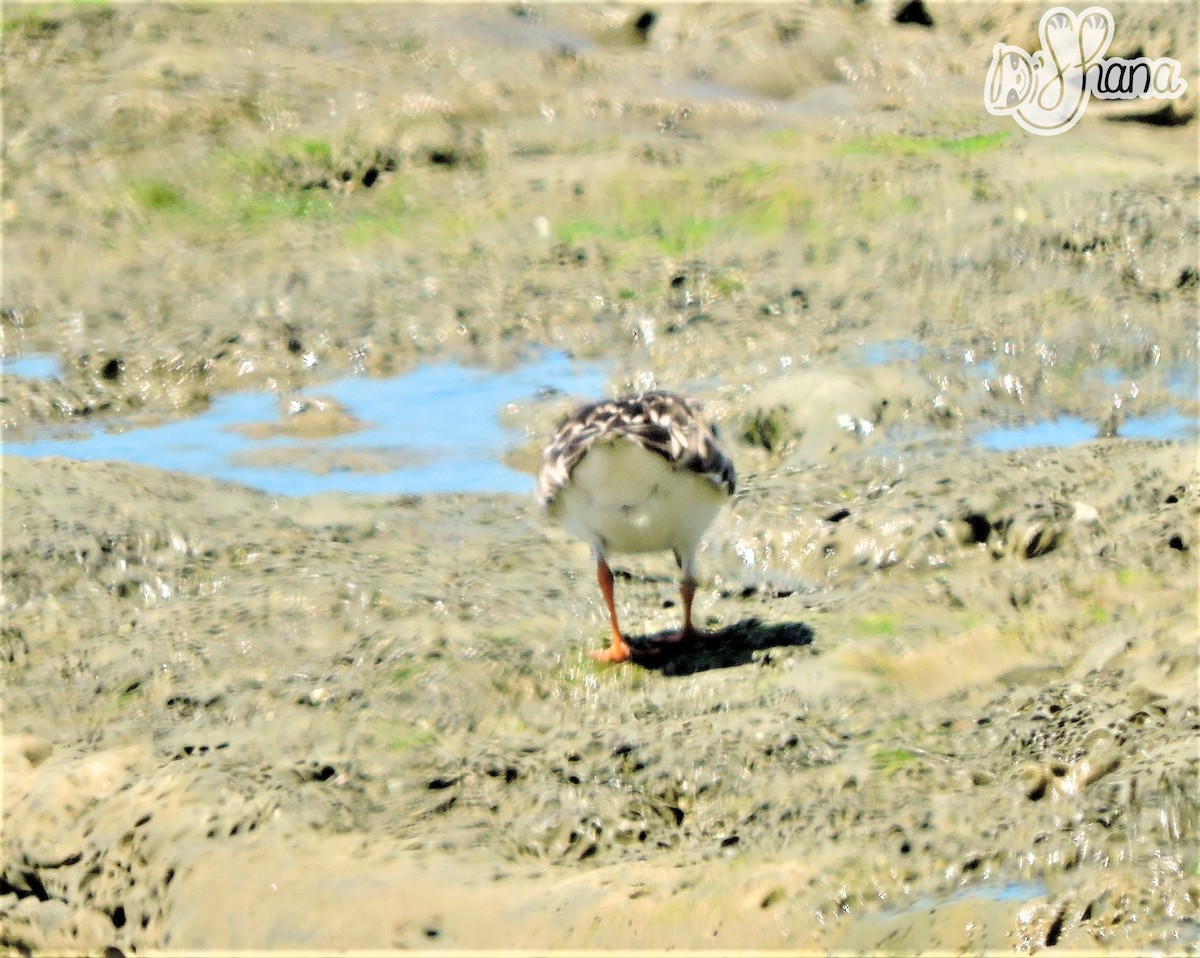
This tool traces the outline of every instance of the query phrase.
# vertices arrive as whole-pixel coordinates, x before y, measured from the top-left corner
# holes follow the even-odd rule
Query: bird
[[[696,549],[704,532],[737,487],[734,462],[720,448],[715,427],[709,425],[689,398],[660,389],[585,403],[561,420],[544,450],[536,484],[536,497],[544,514],[590,545],[597,565],[597,581],[609,614],[612,640],[607,648],[588,652],[591,657],[602,662],[621,663],[631,658],[632,648],[622,635],[614,601],[613,574],[608,561],[609,554],[671,551],[681,572],[682,628],[668,641],[686,643],[700,636],[691,619],[696,586]]]

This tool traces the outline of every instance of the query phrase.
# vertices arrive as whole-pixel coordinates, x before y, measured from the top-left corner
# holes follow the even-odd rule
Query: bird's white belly
[[[691,552],[723,503],[724,496],[706,480],[690,472],[673,470],[664,458],[623,437],[607,442],[597,442],[573,471],[571,483],[560,492],[555,508],[566,529],[610,552],[633,553],[670,549],[682,553]]]

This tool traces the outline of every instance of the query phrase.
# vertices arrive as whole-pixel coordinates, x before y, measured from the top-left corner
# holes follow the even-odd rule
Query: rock
[[[913,409],[925,405],[930,396],[929,386],[904,367],[879,366],[866,368],[804,369],[767,382],[748,397],[743,408],[741,437],[745,442],[775,452],[785,451],[791,461],[800,462],[823,462],[843,451],[858,448],[878,440],[886,427],[899,421]]]

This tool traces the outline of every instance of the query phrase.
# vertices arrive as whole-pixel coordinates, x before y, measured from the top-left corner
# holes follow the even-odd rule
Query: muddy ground
[[[1139,438],[1131,425],[1170,410],[1196,420],[1198,187],[1195,101],[1095,104],[1069,134],[1036,138],[982,109],[982,83],[996,42],[1035,47],[1039,5],[928,4],[929,25],[894,22],[889,4],[791,6],[85,5],[5,5],[4,15],[3,354],[58,356],[57,379],[4,378],[0,425],[9,441],[78,422],[122,429],[192,414],[236,389],[310,393],[335,376],[395,374],[439,358],[502,369],[551,349],[610,364],[612,392],[653,384],[688,390],[719,423],[739,468],[740,490],[702,550],[698,616],[713,633],[694,649],[608,668],[586,658],[607,633],[587,549],[541,521],[529,495],[285,498],[143,466],[3,458],[4,821],[0,940],[8,953],[519,948],[852,952],[1200,951],[1196,547],[1200,492],[1195,438]],[[1178,58],[1189,84],[1200,83],[1194,6],[1109,4],[1118,25],[1112,55]],[[675,570],[666,556],[620,562],[617,602],[634,639],[677,622]],[[578,398],[563,385],[505,410],[513,466],[531,471],[554,420]],[[1065,415],[1083,418],[1097,438],[1074,446],[991,451],[979,433]]]

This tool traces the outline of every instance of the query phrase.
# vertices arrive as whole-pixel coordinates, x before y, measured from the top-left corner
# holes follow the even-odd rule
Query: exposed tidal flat
[[[930,26],[894,22],[891,6],[817,6],[424,5],[5,5],[2,304],[4,809],[0,942],[9,953],[546,948],[676,950],[1196,953],[1199,947],[1197,304],[1200,280],[1195,100],[1095,103],[1068,134],[1036,138],[982,109],[982,82],[997,41],[1035,46],[1040,7],[929,3]],[[587,550],[536,515],[531,474],[554,423],[579,398],[654,385],[689,392],[718,424],[739,470],[740,491],[701,549],[697,620],[712,632],[698,647],[618,669],[587,660],[607,629]],[[1176,58],[1196,84],[1197,12],[1186,4],[1112,5],[1120,54]],[[677,624],[675,567],[665,555],[619,563],[621,618],[634,637]]]

